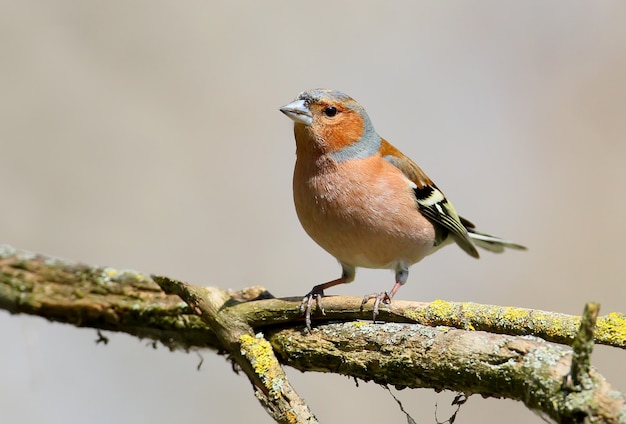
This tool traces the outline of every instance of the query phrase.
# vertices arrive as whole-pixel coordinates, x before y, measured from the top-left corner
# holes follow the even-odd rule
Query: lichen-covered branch
[[[479,393],[484,396],[504,397],[521,401],[530,408],[541,411],[557,422],[587,422],[626,423],[626,397],[613,388],[592,368],[589,373],[589,386],[577,391],[562,390],[563,378],[571,371],[572,349],[555,345],[533,337],[500,335],[477,331],[469,331],[440,327],[430,327],[414,324],[350,322],[315,326],[310,334],[294,329],[283,329],[265,332],[282,362],[303,371],[312,370],[337,373],[400,387],[446,389],[469,394]]]
[[[119,271],[108,267],[92,266],[23,251],[0,245],[0,308],[13,313],[26,313],[40,316],[50,320],[81,326],[123,332],[160,341],[171,348],[207,347],[220,348],[220,344],[212,331],[178,296],[165,294],[149,276],[132,270]],[[570,345],[576,336],[580,322],[579,316],[519,308],[477,304],[468,302],[459,303],[439,300],[428,303],[394,300],[391,305],[381,308],[379,320],[389,322],[418,323],[431,326],[442,325],[461,329],[476,330],[515,335],[535,335],[546,340]],[[301,298],[287,299],[276,299],[262,287],[257,286],[228,293],[235,298],[254,302],[242,302],[236,306],[238,313],[246,316],[249,324],[256,329],[279,324],[284,325],[303,321],[299,308]],[[361,309],[361,298],[340,296],[331,296],[324,299],[325,316],[314,312],[313,319],[317,322],[339,320],[372,319],[371,302]],[[597,318],[594,342],[626,349],[626,315],[614,312]]]
[[[594,344],[593,337],[600,306],[598,303],[590,302],[585,306],[578,334],[572,345],[573,354],[570,372],[566,379],[566,384],[569,389],[574,390],[579,390],[583,387],[589,387],[592,383],[590,382],[591,356]]]
[[[13,313],[24,313],[40,316],[49,320],[85,327],[122,332],[159,341],[171,348],[206,347],[219,348],[220,344],[215,335],[191,310],[187,304],[175,295],[168,295],[147,275],[134,271],[119,271],[111,268],[80,264],[65,260],[16,250],[8,246],[0,246],[0,308]]]
[[[168,294],[151,278],[141,273],[79,264],[0,246],[0,308],[13,313],[26,313],[79,326],[122,332],[159,341],[171,348],[211,348],[232,353],[260,392],[270,400],[279,379],[270,378],[283,372],[276,360],[305,371],[336,372],[367,380],[404,387],[431,387],[521,400],[531,408],[540,410],[559,422],[575,422],[584,418],[606,422],[626,422],[625,396],[616,391],[593,369],[580,362],[588,382],[573,390],[564,383],[572,368],[572,351],[528,336],[533,335],[548,341],[571,344],[580,326],[580,317],[506,307],[439,301],[423,303],[394,300],[379,316],[384,325],[370,323],[371,305],[360,308],[360,298],[330,297],[324,299],[325,316],[314,312],[316,324],[312,333],[304,332],[302,316],[299,310],[300,299],[276,299],[260,286],[235,292],[176,284],[167,286],[169,279],[159,280],[177,294]],[[626,317],[616,312],[597,318],[595,330],[586,333],[586,340],[626,348]],[[292,400],[306,407],[293,391]],[[266,337],[255,337],[261,330]],[[339,324],[326,321],[345,321]]]
[[[248,377],[254,388],[257,399],[276,422],[287,424],[316,424],[317,420],[310,410],[308,406],[291,385],[270,344],[260,333],[255,335],[243,316],[233,313],[228,306],[237,302],[226,291],[216,288],[203,288],[187,284],[164,277],[153,277],[165,292],[175,294],[181,297],[203,321],[213,329],[224,348]]]
[[[461,329],[486,331],[495,333],[515,335],[533,335],[548,341],[569,345],[573,342],[578,332],[581,317],[553,312],[506,306],[486,305],[469,302],[452,302],[441,300],[426,302],[406,301],[395,299],[388,305],[382,305],[377,319],[385,322],[408,323],[417,323],[430,326],[447,326]],[[303,319],[299,309],[301,298],[291,299],[267,299],[260,302],[242,304],[238,306],[247,317],[253,327],[289,323]],[[312,319],[316,322],[363,319],[372,320],[372,302],[361,307],[362,297],[330,296],[323,299],[324,313],[314,312]],[[595,343],[626,349],[626,314],[613,312],[606,315],[598,317],[594,337]]]

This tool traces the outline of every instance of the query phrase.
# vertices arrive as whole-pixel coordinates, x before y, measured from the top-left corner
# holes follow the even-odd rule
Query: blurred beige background
[[[235,288],[261,283],[277,296],[304,295],[313,285],[339,276],[339,265],[308,238],[297,222],[291,198],[291,175],[295,153],[291,122],[277,110],[306,88],[331,87],[347,92],[366,106],[379,133],[421,164],[460,211],[482,229],[528,245],[530,250],[473,259],[451,246],[413,267],[408,284],[398,293],[398,299],[471,301],[579,313],[587,300],[601,301],[603,312],[626,311],[624,240],[626,236],[626,2],[522,2],[473,1],[452,4],[435,2],[216,2],[180,1],[89,2],[55,1],[1,1],[0,24],[0,243],[89,263],[165,274],[195,283]],[[128,336],[111,334],[109,346],[95,345],[96,332],[0,312],[0,418],[6,423],[69,423],[272,422],[258,404],[245,377],[235,375],[225,359],[208,352],[198,373],[199,355],[156,349]],[[346,377],[288,371],[293,382],[322,422],[406,422],[389,393],[374,384],[356,384]],[[459,423],[543,422],[519,403],[473,397],[457,417]],[[438,403],[440,421],[450,416],[452,394],[404,390],[397,395],[418,422],[434,422],[434,404]],[[594,362],[613,384],[626,391],[625,352],[598,347]],[[360,270],[356,282],[332,292],[355,295],[391,288],[391,272]]]

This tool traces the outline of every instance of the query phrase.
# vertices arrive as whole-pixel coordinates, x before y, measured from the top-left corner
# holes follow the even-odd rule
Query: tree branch
[[[278,361],[304,371],[334,372],[401,387],[427,387],[517,399],[560,422],[573,422],[585,418],[607,422],[626,422],[626,402],[623,394],[616,391],[586,361],[578,362],[589,381],[573,390],[562,379],[579,365],[573,365],[571,349],[554,345],[526,335],[534,334],[552,342],[571,343],[577,333],[581,318],[548,312],[463,303],[436,301],[429,304],[394,300],[387,310],[381,310],[380,320],[393,321],[383,325],[353,320],[371,318],[371,304],[360,309],[360,298],[330,297],[323,299],[326,315],[314,314],[318,324],[310,334],[303,331],[299,299],[275,299],[260,286],[235,292],[195,287],[164,278],[156,278],[162,285],[178,295],[165,293],[152,279],[138,272],[83,265],[0,246],[0,307],[12,313],[27,313],[78,326],[123,332],[160,341],[171,349],[210,348],[228,352],[249,377],[266,408],[278,422],[302,422],[280,414],[290,408],[301,408],[301,417],[314,417],[286,380]],[[598,318],[595,333],[596,342],[626,348],[626,316],[613,313]],[[589,341],[595,336],[592,330],[586,332]],[[351,322],[319,324],[330,320]],[[284,404],[273,401],[285,395]]]
[[[215,288],[200,288],[163,277],[153,277],[165,292],[180,296],[202,319],[216,334],[218,339],[229,353],[230,357],[242,368],[255,389],[256,396],[269,414],[279,423],[308,423],[313,424],[318,422],[304,401],[296,392],[289,382],[269,343],[260,333],[256,335],[242,316],[232,312],[229,306],[238,302],[229,296],[226,291]]]
[[[123,332],[160,341],[171,348],[206,347],[221,348],[214,334],[178,296],[165,294],[149,276],[136,271],[86,265],[19,250],[6,246],[0,246],[0,308],[13,313],[26,313],[82,327],[90,327]],[[570,345],[574,340],[580,324],[580,316],[519,308],[484,305],[468,302],[458,303],[439,300],[428,303],[394,300],[389,306],[380,310],[380,321],[418,323],[431,326],[443,325],[457,328],[515,335],[534,335],[549,341]],[[300,298],[288,299],[276,299],[262,287],[257,286],[228,293],[243,302],[236,306],[246,317],[252,328],[303,321],[300,311]],[[338,296],[324,297],[325,315],[313,314],[316,321],[372,319],[371,302],[361,309],[361,298]],[[594,339],[597,343],[626,349],[626,315],[614,312],[598,317]]]
[[[624,422],[626,418],[626,397],[613,388],[593,368],[588,375],[591,385],[577,392],[562,389],[562,380],[571,370],[572,350],[527,336],[519,337],[438,327],[429,327],[413,324],[349,322],[323,325],[314,328],[310,334],[294,329],[271,330],[266,333],[279,358],[286,364],[303,371],[333,372],[383,384],[390,384],[396,387],[446,389],[464,393],[495,397],[504,397],[521,401],[529,408],[540,411],[557,422],[580,422],[579,418],[584,417],[593,422]]]

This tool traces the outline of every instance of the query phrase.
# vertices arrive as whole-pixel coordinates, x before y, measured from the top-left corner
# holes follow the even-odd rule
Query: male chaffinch
[[[353,282],[357,267],[391,269],[395,271],[395,283],[391,291],[365,296],[362,304],[374,298],[374,321],[380,302],[389,303],[398,290],[407,280],[409,267],[445,245],[455,242],[472,257],[479,258],[476,246],[495,252],[502,252],[506,248],[527,249],[521,245],[477,231],[471,222],[459,216],[452,205],[432,181],[414,162],[377,134],[364,108],[352,98],[338,91],[325,89],[316,89],[303,92],[292,102],[279,109],[295,122],[296,160],[293,181],[293,192],[296,211],[301,224],[310,237],[339,261],[343,271],[340,278],[316,286],[303,298],[302,307],[307,327],[310,328],[312,303],[315,299],[320,308],[324,290],[336,285]]]

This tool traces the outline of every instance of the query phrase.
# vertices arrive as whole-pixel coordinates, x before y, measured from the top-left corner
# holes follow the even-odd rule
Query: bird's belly
[[[303,222],[303,227],[312,238],[323,248],[341,262],[358,267],[395,269],[400,264],[410,265],[419,261],[428,254],[433,245],[427,229],[417,230],[410,234],[391,234],[363,229],[350,228],[340,222],[325,221],[319,223],[325,225],[327,229],[321,233],[315,228],[308,226]]]
[[[297,214],[304,229],[319,245],[341,262],[357,267],[376,268],[397,268],[398,264],[412,265],[427,255],[433,246],[435,238],[435,232],[432,225],[418,210],[412,194],[407,190],[406,196],[390,196],[388,189],[369,184],[366,190],[357,185],[343,186],[336,184],[329,190],[328,181],[310,181],[306,184],[294,188],[294,197]],[[325,184],[321,189],[318,184]]]

